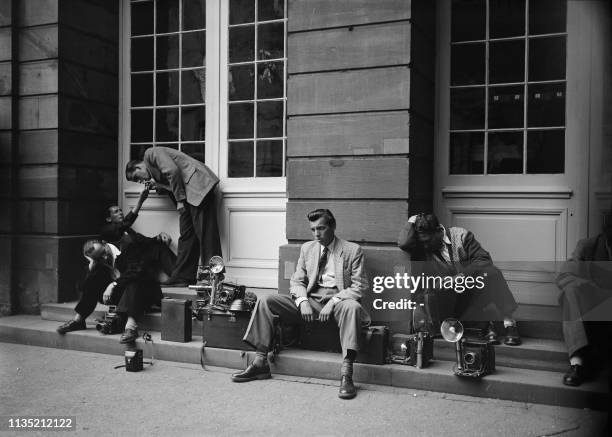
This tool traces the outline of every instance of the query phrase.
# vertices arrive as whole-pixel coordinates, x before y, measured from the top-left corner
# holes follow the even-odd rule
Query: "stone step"
[[[501,366],[562,372],[566,370],[568,364],[567,359],[567,353],[564,343],[558,340],[530,338],[525,336],[521,345],[512,347],[503,345],[503,337],[499,337],[502,344],[496,347],[496,363]],[[68,320],[73,316],[76,302],[59,304],[42,304],[41,309],[41,317],[45,320],[60,322]],[[454,361],[455,357],[454,344],[436,338],[435,343],[434,357],[439,360]],[[145,315],[139,324],[140,330],[162,331],[161,313],[153,312]],[[86,321],[89,326],[94,327],[97,319],[103,318],[106,310],[106,305],[98,304],[95,311]],[[192,323],[192,335],[201,337],[202,327],[202,322],[194,319]],[[173,298],[189,298],[190,290],[172,294]]]
[[[427,369],[419,369],[409,366],[355,364],[355,382],[377,384],[517,401],[522,402],[547,404],[580,408],[604,409],[608,406],[609,396],[603,379],[586,383],[578,387],[568,387],[561,384],[562,373],[557,372],[508,367],[498,365],[496,373],[479,380],[456,377],[452,372],[452,361],[435,360]],[[39,316],[18,315],[0,318],[0,341],[118,355],[118,364],[122,362],[125,346],[118,343],[119,335],[102,336],[94,329],[72,332],[62,336],[56,333],[57,321],[42,320]],[[341,360],[340,354],[336,354],[295,349],[283,350],[272,365],[273,373],[336,380],[338,376]],[[188,343],[178,343],[162,341],[159,332],[152,332],[154,343],[154,355],[156,359],[182,362],[199,363],[201,358],[201,342],[196,340]],[[241,369],[254,358],[253,352],[225,349],[206,348],[203,359],[207,365]],[[147,359],[151,356],[152,346],[139,339],[138,344],[143,350]]]

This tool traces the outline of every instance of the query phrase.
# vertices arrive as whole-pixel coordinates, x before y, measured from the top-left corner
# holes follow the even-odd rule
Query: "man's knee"
[[[345,299],[337,303],[338,315],[341,317],[360,317],[362,308],[360,303],[352,299]]]

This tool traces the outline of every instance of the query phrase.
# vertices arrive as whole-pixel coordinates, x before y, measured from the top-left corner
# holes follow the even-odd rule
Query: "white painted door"
[[[204,161],[220,177],[218,215],[223,253],[227,266],[227,278],[249,286],[277,288],[278,247],[286,243],[285,228],[286,180],[285,176],[286,50],[286,6],[284,1],[261,2],[257,0],[237,2],[226,0],[134,0],[123,2],[122,19],[122,120],[120,168],[130,159],[138,159],[147,147],[159,145],[176,148]],[[150,196],[134,228],[150,236],[163,230],[178,238],[178,216],[169,200],[158,196]],[[139,186],[126,182],[121,170],[121,199],[126,210],[136,203]]]

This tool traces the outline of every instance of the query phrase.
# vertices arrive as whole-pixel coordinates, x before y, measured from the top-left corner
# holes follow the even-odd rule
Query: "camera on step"
[[[117,312],[117,307],[114,305],[109,306],[103,320],[97,320],[96,329],[102,333],[107,335],[120,333],[123,332],[123,325],[121,316]]]
[[[485,340],[463,338],[464,329],[461,323],[455,319],[446,319],[441,325],[441,333],[444,339],[448,341],[456,344],[456,363],[454,367],[454,375],[478,378],[495,372],[495,353],[494,346]]]
[[[418,368],[424,368],[428,366],[433,357],[433,338],[429,332],[420,332],[410,335],[404,335],[400,334],[394,335],[392,339],[393,351],[388,357],[387,362],[390,363],[414,366]]]

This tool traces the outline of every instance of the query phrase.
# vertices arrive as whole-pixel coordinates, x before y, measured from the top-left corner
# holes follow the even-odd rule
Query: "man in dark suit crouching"
[[[368,283],[365,271],[363,253],[359,245],[341,239],[335,236],[336,221],[330,210],[318,209],[307,214],[314,240],[302,245],[296,270],[291,279],[290,295],[271,295],[258,300],[243,340],[256,348],[256,358],[245,370],[232,375],[233,382],[244,382],[271,377],[270,368],[267,362],[267,354],[273,344],[274,330],[274,317],[278,316],[281,322],[289,324],[318,321],[323,322],[333,319],[339,325],[341,343],[344,359],[341,369],[341,379],[339,398],[350,399],[356,397],[356,390],[352,381],[353,363],[360,346],[361,327],[370,323],[370,317],[360,304],[361,297],[368,290]]]

